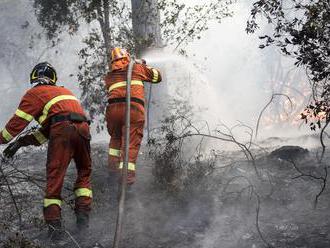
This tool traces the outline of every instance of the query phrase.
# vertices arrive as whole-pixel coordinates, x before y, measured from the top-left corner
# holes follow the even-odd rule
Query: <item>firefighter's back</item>
[[[27,96],[35,99],[35,105],[42,105],[40,114],[37,120],[42,124],[42,123],[56,115],[62,114],[75,113],[85,116],[84,111],[78,99],[74,95],[71,91],[63,87],[54,85],[40,85],[33,88],[28,91]]]

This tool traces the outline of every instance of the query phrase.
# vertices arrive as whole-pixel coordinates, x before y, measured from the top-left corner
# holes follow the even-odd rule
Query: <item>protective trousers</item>
[[[109,147],[109,165],[110,171],[116,172],[120,171],[123,167],[124,156],[125,146],[125,113],[126,103],[115,103],[108,105],[106,113],[107,125],[108,131],[111,137]],[[144,109],[137,105],[139,103],[131,103],[130,128],[130,132],[129,155],[128,172],[127,183],[132,185],[135,181],[136,168],[136,163],[139,151],[143,136],[144,120],[145,120],[144,113]]]
[[[51,125],[47,158],[47,171],[46,169],[47,178],[46,195],[44,201],[44,217],[47,224],[61,219],[61,202],[62,204],[61,192],[67,168],[72,158],[73,158],[76,165],[77,173],[77,178],[74,186],[75,200],[75,210],[76,214],[83,213],[88,215],[91,208],[92,194],[90,180],[91,172],[90,139],[89,127],[86,122],[78,123],[73,123],[69,121],[65,121]]]

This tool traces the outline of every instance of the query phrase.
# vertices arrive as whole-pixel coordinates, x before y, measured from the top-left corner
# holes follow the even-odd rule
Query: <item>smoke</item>
[[[176,55],[171,48],[146,52],[144,57],[150,65],[160,69],[164,80],[160,84],[152,85],[150,105],[150,128],[157,127],[164,113],[168,103],[172,99],[187,100],[193,107],[197,119],[207,121],[211,130],[221,123],[231,126],[241,121],[254,128],[260,111],[277,90],[272,83],[275,65],[280,55],[276,50],[270,49],[266,51],[258,49],[259,41],[256,35],[247,35],[244,30],[249,14],[249,7],[247,3],[240,2],[234,6],[234,16],[223,20],[221,24],[213,24],[200,40],[187,47],[189,58],[184,58]],[[239,238],[248,239],[255,234],[255,201],[245,198],[246,202],[235,201],[232,205],[223,203],[215,190],[226,178],[217,178],[210,180],[212,192],[205,188],[188,196],[184,208],[164,193],[160,195],[152,186],[150,167],[144,166],[138,172],[138,182],[135,189],[136,196],[130,205],[128,221],[131,225],[131,235],[138,234],[134,237],[129,236],[132,240],[139,240],[138,244],[142,247],[141,242],[145,242],[150,245],[143,234],[147,232],[151,240],[168,244],[172,239],[171,247],[200,247],[204,248],[227,247],[248,247],[236,245]],[[34,13],[30,5],[20,5],[25,1],[7,1],[1,3],[0,23],[8,23],[1,39],[1,45],[13,42],[25,52],[24,56],[13,48],[13,54],[1,54],[0,72],[4,75],[2,85],[10,99],[2,108],[0,122],[2,127],[15,110],[20,97],[28,87],[28,76],[34,63],[47,60],[58,69],[60,81],[79,95],[77,79],[70,74],[76,75],[78,60],[77,52],[81,45],[81,37],[68,37],[54,49],[47,49],[47,44],[42,42],[32,50],[28,50],[29,36],[32,31],[41,31],[33,15],[28,16],[29,24],[25,32],[20,26],[25,23],[26,13]],[[114,204],[104,204],[104,193],[99,190],[108,187],[102,180],[107,172],[99,170],[103,173],[96,174],[95,189],[101,210],[94,222],[101,234],[105,227],[113,229],[114,218],[103,220],[105,212],[108,216],[116,211]],[[310,132],[307,128],[299,130],[297,126],[269,125],[262,121],[259,137],[302,135]],[[286,144],[315,145],[315,138],[304,137],[295,139],[266,140],[263,145],[271,147]],[[288,58],[281,58],[282,73],[286,74],[293,70],[293,61]],[[106,166],[105,146],[100,148],[102,156],[95,164],[105,170]],[[233,169],[232,175],[245,175],[251,168]],[[93,135],[93,142],[108,141],[108,137],[103,133],[98,136]],[[226,150],[227,144],[212,143],[208,145]],[[79,35],[83,36],[88,29],[87,26]],[[265,112],[265,116],[273,114],[270,109]],[[238,134],[243,140],[249,137]],[[7,66],[8,61],[12,62],[11,66]],[[173,240],[178,241],[178,244],[173,244]],[[272,213],[273,208],[266,213]]]
[[[229,126],[236,125],[238,119],[254,128],[259,112],[268,101],[273,93],[277,92],[271,83],[274,65],[280,55],[276,50],[272,49],[265,51],[258,48],[259,42],[257,35],[246,35],[245,30],[245,25],[249,15],[250,1],[238,3],[232,7],[235,15],[231,18],[225,18],[221,24],[212,23],[209,30],[203,34],[202,39],[191,44],[186,48],[190,57],[186,59],[176,55],[170,47],[160,52],[150,52],[145,55],[149,64],[161,67],[165,79],[163,83],[153,86],[153,103],[152,108],[157,109],[154,105],[166,106],[166,98],[161,94],[188,100],[198,109],[203,109],[201,118],[207,121],[213,127],[222,122]],[[79,60],[77,53],[83,45],[81,40],[91,27],[84,25],[76,37],[66,36],[62,37],[63,41],[55,47],[50,49],[48,44],[41,40],[35,39],[33,48],[29,48],[32,34],[42,33],[42,29],[37,23],[32,6],[24,1],[6,2],[1,3],[1,23],[6,23],[1,40],[3,47],[1,57],[0,70],[2,74],[3,86],[14,101],[7,101],[0,116],[0,122],[2,126],[15,110],[21,96],[29,87],[28,76],[32,67],[38,62],[47,61],[54,65],[58,71],[60,83],[73,90],[75,94],[80,95],[78,81],[76,77]],[[282,135],[277,128],[267,123],[268,129],[261,129],[263,136],[274,135],[275,129],[278,135]],[[281,61],[283,69],[285,74],[293,69],[293,61],[287,58]],[[283,135],[288,135],[294,132],[299,135],[307,132],[299,132],[296,125]],[[268,110],[264,115],[270,115],[272,111]],[[280,99],[273,107],[284,101]],[[155,120],[160,116],[155,116],[151,120]],[[285,112],[283,108],[279,107],[280,111]],[[302,106],[293,106],[298,109]]]
[[[249,14],[249,8],[246,3],[238,3],[234,9],[234,17],[226,19],[219,25],[214,23],[200,41],[196,42],[188,47],[188,54],[193,55],[188,58],[177,57],[170,48],[160,50],[148,51],[144,56],[148,64],[160,68],[164,75],[164,81],[160,84],[152,87],[152,97],[150,111],[152,127],[156,127],[168,100],[177,98],[188,101],[194,108],[199,119],[207,121],[211,129],[216,127],[220,122],[230,126],[236,125],[238,120],[254,128],[260,112],[270,99],[273,93],[281,93],[275,84],[282,86],[288,83],[283,77],[276,78],[278,62],[281,66],[281,75],[289,75],[295,89],[302,92],[309,87],[303,72],[295,69],[293,60],[289,58],[283,58],[276,49],[270,48],[266,51],[258,48],[260,42],[257,35],[247,35],[244,30]],[[209,210],[212,216],[208,226],[203,234],[198,234],[198,238],[192,247],[210,248],[221,247],[261,247],[259,242],[251,242],[251,239],[261,240],[256,233],[256,199],[247,197],[242,200],[236,200],[229,204],[224,204],[220,196],[216,194],[212,196],[210,192],[203,192],[212,202]],[[264,114],[259,132],[259,140],[266,139],[261,145],[271,149],[275,146],[288,145],[298,145],[310,148],[314,148],[318,143],[317,138],[305,135],[310,133],[309,127],[301,128],[297,124],[297,115],[304,105],[293,102],[292,110],[288,111],[282,104],[286,99],[277,99]],[[289,112],[286,117],[288,121],[267,123],[264,119],[270,115],[277,115],[276,109],[283,113]],[[202,209],[201,203],[192,200],[195,196],[191,196],[189,208],[193,214],[186,219],[194,218],[203,214],[201,210],[197,214],[193,209]],[[271,203],[267,203],[267,209],[262,208],[262,215],[272,218],[272,214],[281,211],[282,205],[277,208]],[[258,181],[248,175],[249,169],[241,169],[238,164],[239,169],[233,169],[233,174],[229,173],[225,176],[248,176],[254,185]],[[216,142],[208,144],[207,148],[232,149],[227,144]],[[289,97],[301,99],[302,95],[297,96],[294,91],[284,91]],[[185,217],[176,216],[175,227]],[[243,140],[249,138],[238,132],[238,137]],[[301,199],[294,200],[295,205],[303,204]],[[217,180],[210,182],[215,184],[222,181],[217,174]],[[241,189],[247,186],[239,183],[235,185]],[[283,191],[281,197],[285,198],[287,192]],[[291,138],[268,138],[275,136]],[[297,197],[302,192],[293,192]],[[304,97],[308,98],[308,92]]]
[[[29,80],[29,76],[33,67],[38,63],[46,61],[52,64],[56,69],[58,76],[58,85],[62,85],[70,89],[79,97],[80,91],[77,76],[79,62],[78,51],[83,47],[82,39],[91,27],[87,25],[81,28],[78,36],[62,35],[59,43],[54,46],[51,42],[47,42],[43,36],[44,31],[37,21],[31,2],[20,0],[15,1],[1,1],[0,6],[0,23],[2,23],[2,29],[0,37],[0,68],[2,93],[5,100],[2,103],[0,117],[0,127],[3,127],[16,110],[22,96],[31,86]]]
[[[209,30],[204,34],[201,40],[195,42],[187,47],[189,57],[176,56],[171,48],[149,51],[144,56],[149,64],[160,67],[165,75],[165,80],[158,86],[153,86],[151,112],[162,112],[159,106],[166,106],[167,99],[176,98],[188,100],[195,108],[204,110],[196,113],[212,127],[220,123],[232,126],[240,121],[255,129],[260,112],[270,99],[273,93],[285,93],[292,99],[292,107],[285,97],[276,97],[273,102],[264,113],[260,123],[259,138],[266,138],[270,136],[298,136],[310,133],[308,127],[299,128],[302,123],[299,119],[299,114],[306,105],[310,93],[308,82],[303,71],[295,68],[293,59],[282,56],[279,51],[273,48],[259,49],[260,41],[257,34],[248,36],[245,31],[245,26],[248,19],[250,6],[249,2],[239,2],[233,6],[234,16],[223,20],[221,24],[212,23]],[[259,33],[267,32],[268,26],[264,25]],[[159,119],[157,115],[152,120]]]

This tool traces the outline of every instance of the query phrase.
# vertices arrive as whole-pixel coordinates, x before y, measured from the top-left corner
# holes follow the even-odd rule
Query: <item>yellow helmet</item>
[[[113,63],[113,62],[123,58],[127,58],[128,60],[130,59],[130,55],[126,49],[118,48],[120,47],[114,47],[116,48],[112,49],[111,54],[111,63]]]

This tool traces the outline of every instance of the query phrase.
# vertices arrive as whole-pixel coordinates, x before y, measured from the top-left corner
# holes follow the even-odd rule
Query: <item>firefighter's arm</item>
[[[48,141],[44,128],[41,128],[31,134],[26,135],[19,138],[15,141],[9,144],[3,152],[3,153],[6,158],[10,158],[14,156],[18,150],[22,147],[25,147],[30,145],[39,146],[43,144]]]
[[[43,126],[36,131],[31,134],[26,135],[20,138],[19,140],[21,144],[21,146],[28,146],[30,145],[39,146],[47,142],[48,138],[48,135]]]
[[[42,105],[39,99],[28,93],[26,93],[23,97],[20,103],[18,108],[15,113],[5,126],[5,128],[1,131],[0,136],[0,144],[5,144],[9,142],[27,127],[32,120],[37,117],[41,113],[42,109],[41,110]]]
[[[153,83],[158,83],[162,81],[162,77],[160,72],[159,70],[152,67],[148,66],[144,63],[140,64],[142,68],[145,78],[142,80],[145,81]]]

